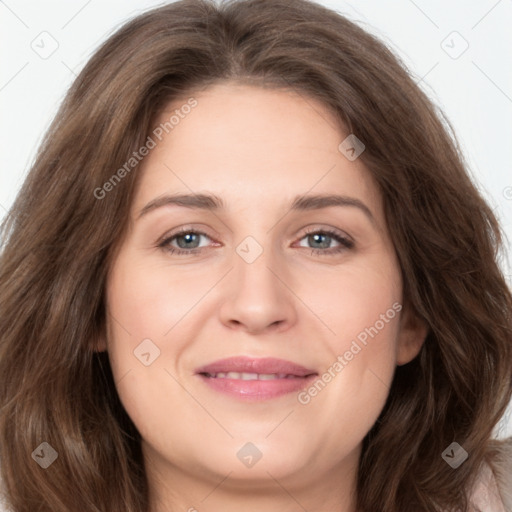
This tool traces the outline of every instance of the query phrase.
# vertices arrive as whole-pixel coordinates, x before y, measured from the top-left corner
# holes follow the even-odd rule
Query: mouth
[[[211,389],[239,400],[267,400],[279,397],[307,387],[318,374],[315,370],[307,368],[301,365],[282,359],[268,358],[233,357],[226,359],[220,360],[197,369],[195,374]]]

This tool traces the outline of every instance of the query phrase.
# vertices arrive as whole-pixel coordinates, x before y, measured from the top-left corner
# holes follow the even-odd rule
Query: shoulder
[[[482,466],[481,471],[471,493],[470,500],[477,510],[484,512],[512,512],[512,438],[502,441],[493,440],[490,445],[486,464]]]

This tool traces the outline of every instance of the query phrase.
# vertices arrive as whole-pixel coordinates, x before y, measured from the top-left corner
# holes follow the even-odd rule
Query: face
[[[144,456],[158,475],[192,473],[216,483],[230,472],[230,481],[247,483],[268,480],[269,473],[292,489],[317,479],[325,482],[356,467],[362,441],[384,407],[395,368],[418,355],[424,332],[402,307],[402,285],[398,263],[385,221],[381,196],[360,159],[350,160],[337,148],[347,136],[336,124],[334,117],[320,102],[291,92],[223,83],[194,96],[198,104],[158,140],[143,161],[141,178],[132,207],[130,226],[113,263],[107,284],[108,329],[103,348],[108,350],[119,397],[142,436]],[[168,106],[158,123],[168,121],[174,110],[187,103],[185,99]],[[200,198],[176,200],[176,195],[204,195]]]

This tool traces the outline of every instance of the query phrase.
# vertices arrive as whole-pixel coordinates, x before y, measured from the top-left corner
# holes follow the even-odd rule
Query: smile
[[[293,393],[294,398],[298,391],[307,387],[318,374],[314,369],[309,369],[297,363],[287,360],[269,357],[265,358],[256,358],[244,356],[236,356],[219,360],[196,369],[195,373],[208,388],[224,395],[238,400],[261,401],[273,399]]]

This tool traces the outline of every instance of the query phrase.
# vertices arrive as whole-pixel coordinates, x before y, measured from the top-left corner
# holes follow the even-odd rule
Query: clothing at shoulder
[[[499,445],[492,449],[489,458],[489,463],[484,465],[471,495],[471,501],[477,510],[484,512],[512,512],[512,437],[507,440],[499,442]]]

